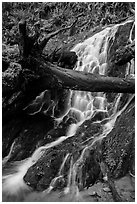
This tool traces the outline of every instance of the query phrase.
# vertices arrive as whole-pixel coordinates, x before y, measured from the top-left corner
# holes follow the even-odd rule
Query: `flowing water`
[[[107,100],[106,93],[102,93],[94,92],[94,93],[82,91],[71,91],[69,99],[69,106],[64,115],[60,118],[55,119],[59,124],[63,119],[66,115],[75,119],[76,123],[71,124],[68,128],[66,135],[61,135],[58,139],[35,150],[31,157],[19,162],[14,162],[11,167],[10,172],[6,173],[4,171],[3,180],[3,193],[7,195],[17,197],[21,195],[25,192],[30,192],[31,188],[24,182],[23,178],[27,172],[30,167],[37,162],[46,151],[51,148],[59,145],[70,138],[75,137],[76,132],[82,124],[92,118],[97,113],[102,113],[106,117],[100,120],[94,121],[94,123],[102,123],[102,132],[96,137],[92,135],[91,137],[86,139],[83,143],[83,149],[79,158],[75,161],[71,153],[67,153],[63,160],[57,175],[52,179],[48,189],[42,192],[43,197],[46,195],[53,196],[52,191],[57,184],[58,180],[62,178],[63,176],[65,164],[69,161],[70,166],[67,175],[67,184],[63,191],[64,195],[71,197],[73,201],[83,201],[80,195],[78,181],[78,176],[80,179],[80,167],[88,153],[98,141],[100,141],[109,134],[112,130],[115,124],[116,120],[122,113],[127,107],[130,102],[134,96],[129,94],[129,98],[124,106],[119,111],[118,107],[123,94],[121,93],[117,94],[113,103],[109,103]],[[76,67],[75,65],[75,70],[82,71],[90,73],[103,75],[107,76],[108,67],[107,60],[107,55],[108,47],[110,39],[114,41],[115,39],[115,35],[119,26],[120,25],[115,25],[115,26],[107,28],[75,46],[73,50],[77,53],[78,57],[78,61]],[[134,64],[133,62],[129,65],[127,65],[126,75],[130,74],[134,75]],[[11,149],[7,157],[3,158],[3,165],[5,165],[9,159],[13,148],[14,144],[12,144]],[[131,40],[131,34],[130,36],[130,42]]]

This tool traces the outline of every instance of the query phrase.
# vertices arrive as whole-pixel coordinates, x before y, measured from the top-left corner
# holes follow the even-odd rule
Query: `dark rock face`
[[[60,181],[57,180],[58,183],[55,184],[58,189],[66,186],[67,184],[67,179],[70,168],[71,158],[73,158],[74,163],[77,161],[81,154],[83,149],[84,142],[87,138],[87,141],[91,136],[91,142],[95,136],[99,135],[102,131],[102,127],[98,124],[92,124],[92,119],[83,123],[79,128],[75,136],[75,137],[68,138],[68,139],[58,145],[47,150],[46,151],[42,157],[31,167],[29,169],[27,173],[24,178],[25,182],[31,186],[33,188],[40,191],[45,189],[48,188],[52,180],[53,179],[57,176],[61,165],[66,155],[69,153],[70,155],[65,164],[62,174],[63,176]],[[100,172],[100,167],[98,161],[98,157],[97,153],[93,150],[87,149],[85,152],[82,162],[78,162],[76,181],[77,184],[81,190],[85,187],[90,187],[88,186],[93,185],[99,176]],[[55,137],[55,130],[53,130],[54,135]]]
[[[103,154],[103,158],[105,162],[108,166],[114,178],[121,177],[119,176],[124,176],[130,169],[134,160],[134,150],[135,124],[135,105],[133,100],[132,102],[124,112],[119,117],[116,122],[114,127],[110,134],[103,140],[103,150],[102,148]],[[113,59],[115,58],[115,54],[118,49],[121,48],[121,49],[129,43],[130,36],[133,41],[135,37],[135,33],[134,26],[134,21],[129,21],[124,24],[119,26],[115,35],[115,39],[110,39],[109,43],[108,56],[108,71],[107,75],[109,76],[120,77],[125,77],[127,65],[127,63],[124,63],[120,65],[114,63]],[[126,94],[123,94],[120,102],[117,108],[118,108],[119,111],[126,103],[129,97],[129,94],[124,93]],[[110,102],[115,100],[116,94],[114,93],[107,93],[107,101]],[[111,45],[113,41],[113,46],[111,46]]]
[[[31,155],[36,148],[39,147],[41,141],[49,130],[53,128],[53,121],[52,119],[48,117],[36,116],[31,117],[31,116],[26,117],[21,116],[23,117],[21,119],[17,117],[13,119],[3,126],[2,132],[3,136],[3,157],[4,157],[9,154],[8,153],[12,144],[14,143],[11,156],[9,161],[19,161],[26,158]],[[46,123],[46,127],[45,125]]]
[[[134,21],[130,21],[132,22],[129,22],[119,26],[115,35],[115,39],[110,39],[109,43],[108,56],[108,67],[109,67],[107,75],[110,76],[117,77],[123,77],[125,76],[125,72],[126,70],[127,64],[121,65],[117,66],[119,65],[114,64],[113,59],[115,58],[115,54],[118,49],[123,47],[127,45],[129,42],[129,38],[132,27],[134,25]],[[135,30],[133,29],[132,33],[131,34],[131,38],[132,36],[134,37]],[[113,42],[113,46],[111,46],[112,44]]]
[[[3,72],[8,68],[10,63],[7,61],[5,60],[7,59],[2,59],[2,72]]]
[[[44,104],[40,111],[39,111],[43,98],[37,97],[35,101],[28,106],[25,110],[22,110],[22,113],[13,116],[12,120],[8,120],[3,123],[2,136],[3,134],[3,158],[10,152],[10,148],[14,141],[14,145],[12,150],[12,154],[10,157],[10,161],[18,160],[19,161],[28,157],[40,146],[53,141],[61,135],[65,135],[69,125],[74,122],[74,119],[68,118],[64,118],[60,125],[56,127],[56,123],[53,116],[58,117],[63,114],[66,109],[68,105],[68,101],[67,99],[69,95],[69,90],[59,90],[57,91],[49,91],[45,92],[44,99]],[[54,102],[53,107],[49,108],[52,102]],[[44,115],[43,112],[47,112]],[[51,109],[54,108],[54,111]]]
[[[117,178],[125,175],[128,171],[132,171],[133,163],[134,163],[135,145],[135,104],[133,100],[132,102],[119,118],[117,120],[113,129],[109,135],[103,140],[102,145],[103,158],[105,162],[108,166],[114,178]]]
[[[59,66],[63,67],[64,68],[73,69],[78,59],[78,57],[74,51],[60,51],[56,53],[54,57],[53,55],[53,61],[57,62]]]
[[[84,163],[82,170],[83,174],[82,172],[83,179],[82,177],[83,182],[83,186],[88,188],[93,185],[95,184],[95,182],[99,179],[100,171],[101,173],[99,162],[97,161],[97,157],[95,151],[91,150],[90,152],[89,150],[89,155],[87,157],[85,161],[85,165]]]

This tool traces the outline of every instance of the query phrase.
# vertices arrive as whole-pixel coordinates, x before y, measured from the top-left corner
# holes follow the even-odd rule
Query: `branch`
[[[43,38],[39,45],[39,49],[42,50],[43,50],[49,40],[53,37],[61,32],[71,28],[76,22],[78,19],[78,17],[70,26],[63,28],[60,29],[56,31],[51,33],[47,36]]]

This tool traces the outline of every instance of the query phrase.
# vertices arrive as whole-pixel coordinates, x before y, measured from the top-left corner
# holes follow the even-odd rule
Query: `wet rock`
[[[47,112],[47,111],[50,107],[52,104],[50,91],[46,90],[43,92],[38,96],[26,107],[23,109],[28,113],[26,114],[33,115],[34,115],[40,112],[45,104],[46,108],[44,108],[45,110],[43,111]]]
[[[92,196],[96,196],[97,194],[94,190],[93,192],[89,192],[89,195]]]
[[[132,182],[130,177],[127,173],[127,175],[121,178],[116,180],[115,183],[116,188],[121,197],[122,197],[123,201],[128,202],[134,202],[135,200],[135,186]]]
[[[27,173],[24,178],[25,182],[29,182],[32,188],[39,190],[43,190],[47,188],[51,182],[58,174],[61,165],[67,153],[71,153],[70,154],[73,158],[73,162],[76,162],[80,156],[84,148],[81,143],[83,141],[90,136],[90,137],[95,135],[95,133],[99,133],[99,129],[102,130],[102,129],[99,124],[92,124],[90,121],[86,121],[80,128],[77,132],[75,136],[67,139],[63,142],[54,147],[50,148],[51,149],[46,150],[45,154],[36,162],[36,164],[29,168]],[[82,188],[87,187],[94,184],[98,178],[100,173],[100,166],[97,160],[99,156],[94,151],[86,150],[81,161],[77,163],[77,177],[76,181],[78,185],[79,186],[82,180]],[[65,168],[63,172],[63,176],[66,181],[64,185],[66,185],[70,167],[71,159],[68,159],[66,163],[65,164]],[[64,134],[59,131],[59,127],[56,128],[56,129],[49,131],[48,135],[50,134],[54,135],[50,138],[56,138]],[[44,174],[42,178],[38,178],[36,174],[39,174],[39,168],[42,169],[43,174]],[[80,133],[84,131],[85,131],[85,136]],[[64,126],[62,126],[61,130],[63,131],[64,130]],[[88,128],[83,126],[85,126],[86,123],[88,126]],[[68,127],[68,125],[66,122],[66,127]],[[94,137],[90,140],[92,141]]]
[[[94,191],[92,192],[87,193],[91,196],[101,197],[102,196],[98,193]]]
[[[106,118],[108,118],[108,112],[107,111],[97,110],[97,112],[96,110],[92,119],[93,122],[100,121],[101,121]]]
[[[103,184],[105,183],[98,182],[98,183],[94,185],[88,189],[88,192],[89,196],[91,192],[91,195],[93,191],[94,192],[96,193],[96,197],[98,200],[98,202],[108,202],[109,199],[109,202],[113,202],[113,199],[111,193],[106,193],[108,192],[103,191],[103,187],[104,188],[107,186]]]
[[[110,188],[106,187],[102,189],[104,190],[102,191],[107,192],[111,192]]]
[[[10,63],[10,65],[6,71],[2,73],[2,91],[4,95],[8,93],[11,93],[13,91],[15,92],[20,83],[20,79],[22,68],[20,64],[16,63]]]
[[[62,68],[73,69],[78,59],[78,57],[74,51],[68,51],[60,50],[62,51],[58,51],[57,54],[56,52],[52,58],[53,63],[54,62],[57,62],[59,66],[64,67]]]
[[[89,155],[87,157],[83,166],[82,173],[83,171],[83,179],[82,179],[84,182],[84,187],[90,188],[89,187],[93,185],[94,185],[97,180],[98,180],[100,173],[100,166],[98,162],[97,161],[96,154],[95,156],[95,151],[92,151],[92,149],[89,153]]]
[[[62,161],[63,154],[65,158],[65,150],[57,151],[56,148],[53,148],[52,151],[50,150],[46,152],[48,153],[41,158],[40,158],[36,164],[31,167],[30,168],[24,178],[24,179],[27,183],[28,181],[30,182],[30,186],[34,189],[40,190],[40,191],[44,190],[49,187],[50,182],[51,184],[52,179],[57,176],[61,165],[63,161],[63,159]],[[57,181],[53,187],[58,188],[60,188],[60,185],[64,187],[64,184],[66,185],[66,183],[62,184],[63,178],[62,179]],[[69,169],[69,164],[66,164],[65,170],[64,170],[67,177],[67,173]],[[42,173],[42,178],[38,177],[40,170]],[[58,186],[57,184],[58,182]],[[38,167],[40,168],[37,168]]]
[[[53,121],[51,118],[44,116],[33,116],[35,117],[28,116],[26,117],[22,116],[22,118],[17,118],[19,117],[14,118],[3,126],[3,152],[3,157],[7,156],[10,150],[10,148],[14,141],[14,147],[13,145],[12,153],[10,156],[9,160],[12,161],[17,160],[19,161],[25,158],[28,158],[33,152],[41,143],[45,138],[46,133],[53,127]],[[45,124],[47,124],[46,128]],[[48,143],[48,138],[47,141]]]
[[[113,76],[117,77],[115,76],[123,77],[125,76],[125,72],[126,70],[127,64],[119,66],[114,64],[113,62],[113,58],[115,55],[116,51],[118,48],[123,46],[124,47],[126,46],[129,40],[129,36],[130,36],[131,29],[134,23],[134,21],[130,20],[132,21],[128,21],[124,24],[119,26],[115,35],[115,37],[114,39],[110,39],[109,44],[110,49],[108,51],[108,68],[109,66],[108,72],[108,76]],[[132,32],[134,33],[135,31],[133,30]],[[113,46],[110,45],[113,43]]]

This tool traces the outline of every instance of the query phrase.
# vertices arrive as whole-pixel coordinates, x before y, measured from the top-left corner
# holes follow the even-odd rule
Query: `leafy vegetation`
[[[132,15],[132,8],[134,11],[135,3],[133,2],[87,2],[89,3],[83,2],[46,2],[42,3],[38,2],[3,2],[2,4],[3,20],[3,24],[2,28],[3,34],[3,42],[10,45],[15,44],[18,37],[18,24],[21,19],[26,20],[28,27],[28,31],[30,35],[35,35],[36,25],[40,31],[41,37],[48,33],[56,30],[60,28],[71,24],[79,14],[83,13],[76,25],[71,31],[67,31],[65,34],[67,38],[66,40],[69,40],[68,37],[76,35],[76,36],[85,31],[86,32],[100,25],[106,25],[116,23],[121,19],[125,18]],[[60,35],[60,39],[64,40],[61,38],[65,36]]]

